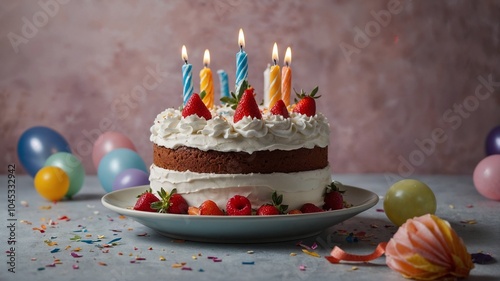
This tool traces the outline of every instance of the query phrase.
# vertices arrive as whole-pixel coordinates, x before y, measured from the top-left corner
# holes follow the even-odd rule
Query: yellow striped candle
[[[200,93],[204,91],[206,93],[202,101],[204,102],[204,103],[209,109],[213,107],[214,102],[214,98],[213,79],[211,69],[209,68],[210,60],[210,54],[208,49],[206,49],[204,55],[203,64],[204,62],[204,67],[200,72]]]
[[[268,108],[272,108],[276,102],[280,100],[281,98],[281,77],[280,68],[278,64],[278,52],[277,45],[278,44],[274,43],[272,55],[272,59],[274,63],[270,70],[270,82],[269,99],[269,103]]]
[[[290,105],[291,84],[292,78],[292,70],[290,66],[291,62],[291,49],[289,46],[286,51],[284,61],[285,61],[285,65],[282,70],[282,82],[281,86],[282,90],[282,99],[287,107]]]

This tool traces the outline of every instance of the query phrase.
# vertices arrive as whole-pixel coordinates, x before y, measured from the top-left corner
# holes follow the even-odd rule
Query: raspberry
[[[239,216],[247,215],[251,215],[252,212],[251,205],[250,201],[246,197],[238,195],[236,195],[231,198],[228,201],[226,205],[226,212],[228,215]]]

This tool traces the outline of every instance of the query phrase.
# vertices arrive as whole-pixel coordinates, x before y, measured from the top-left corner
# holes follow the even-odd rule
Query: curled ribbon
[[[377,245],[375,250],[371,254],[365,255],[356,255],[347,253],[343,250],[336,246],[334,248],[331,253],[331,256],[324,256],[328,261],[335,264],[341,261],[348,261],[365,262],[373,260],[381,256],[385,253],[387,242],[382,242]]]

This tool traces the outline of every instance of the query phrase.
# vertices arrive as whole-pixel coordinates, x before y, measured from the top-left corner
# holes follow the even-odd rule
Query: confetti
[[[449,206],[450,209],[455,209],[455,206],[451,204]]]
[[[47,206],[40,206],[39,209],[44,210],[49,210],[53,207],[49,205],[45,205]]]
[[[123,238],[118,237],[118,238],[113,239],[108,242],[107,244],[112,244],[116,242],[121,240]]]
[[[74,269],[79,269],[79,265],[77,264],[75,264],[71,267]]]
[[[50,264],[49,264],[44,267],[54,267],[57,265],[54,263]]]
[[[142,236],[140,237],[147,236],[147,234],[145,231],[144,233],[138,234],[136,235],[138,236]]]
[[[126,219],[126,216],[122,215],[121,215],[120,214],[119,219],[123,219],[121,220]]]
[[[146,260],[146,258],[142,257],[136,257],[135,260]]]
[[[20,222],[28,225],[32,225],[32,222],[25,220],[20,220]]]
[[[477,224],[477,221],[475,219],[472,219],[468,220],[464,220],[460,221],[460,223],[467,224]]]
[[[57,219],[60,220],[70,221],[70,218],[65,215],[60,217]]]
[[[215,258],[214,260],[213,258],[213,262],[222,262],[222,259]]]
[[[192,270],[192,268],[190,267],[182,267],[181,270],[193,271]]]
[[[111,229],[112,232],[122,232],[122,230]],[[139,235],[138,234],[138,236],[139,236]]]
[[[465,207],[467,208],[471,208],[475,207],[471,204],[470,204]]]
[[[181,268],[187,263],[183,262],[181,263],[174,263],[172,266],[172,268]]]
[[[245,265],[253,265],[256,263],[253,261],[243,261],[242,264]]]
[[[246,254],[254,254],[254,251],[250,250],[246,252],[248,253]]]
[[[99,262],[97,263],[101,266],[106,266],[108,265],[104,262]]]
[[[495,259],[489,254],[480,252],[479,253],[475,253],[471,254],[472,260],[473,263],[480,264],[486,264],[494,262]]]
[[[309,255],[315,257],[319,258],[321,256],[315,252],[309,251],[306,249],[302,249],[302,253],[303,251],[304,253]]]
[[[352,269],[350,270],[354,271],[360,269],[358,267],[354,266],[350,268]]]
[[[151,247],[149,247],[148,250],[153,250],[153,248]]]
[[[304,265],[300,265],[299,268],[300,271],[305,271],[306,270],[306,266]]]
[[[29,207],[29,203],[27,201],[23,200],[20,202],[22,206],[27,207]]]
[[[48,240],[43,240],[45,241],[43,242],[49,246],[53,246],[58,245],[58,243],[54,241]]]
[[[166,258],[164,256],[160,256],[159,259],[161,261],[166,261]]]
[[[74,252],[78,252],[82,250],[82,248],[78,247],[73,250]]]
[[[51,250],[50,253],[55,253],[60,251],[60,248],[55,248]]]
[[[293,252],[289,254],[291,255],[289,256],[296,256],[297,254]]]
[[[385,212],[384,209],[376,209],[376,212]]]
[[[197,256],[193,255],[192,258],[193,260],[197,260]]]
[[[71,252],[71,256],[75,258],[79,258],[83,256],[84,255],[81,255],[75,252]]]
[[[31,261],[36,261],[38,259],[36,258],[31,258]]]

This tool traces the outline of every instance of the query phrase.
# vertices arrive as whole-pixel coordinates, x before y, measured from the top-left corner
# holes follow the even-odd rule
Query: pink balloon
[[[93,147],[92,156],[93,163],[96,170],[99,166],[100,160],[108,153],[113,150],[119,148],[126,148],[137,152],[136,148],[130,139],[124,135],[118,132],[112,131],[108,131],[99,136],[99,137],[95,142]]]
[[[473,179],[476,188],[481,195],[490,199],[496,200],[500,200],[500,155],[496,154],[497,155],[492,155],[485,158],[481,161],[479,163],[474,170]]]

